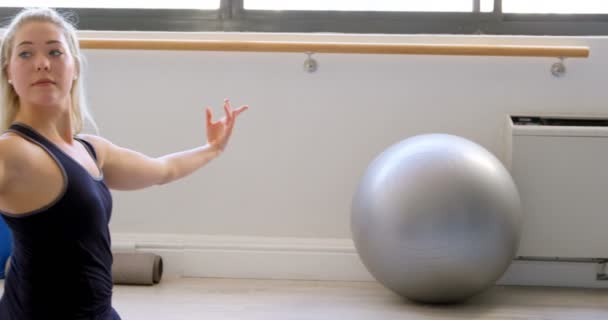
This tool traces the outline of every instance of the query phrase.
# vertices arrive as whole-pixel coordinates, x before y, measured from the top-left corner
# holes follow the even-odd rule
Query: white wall
[[[603,38],[567,38],[368,36],[317,35],[312,37],[298,36],[302,41],[374,41],[389,42],[546,44],[585,45],[592,47],[589,59],[566,59],[567,75],[561,78],[554,78],[548,70],[556,58],[329,54],[314,54],[321,68],[313,75],[302,71],[305,54],[290,53],[189,52],[86,50],[89,100],[103,135],[120,145],[156,156],[196,146],[205,141],[203,107],[211,104],[220,115],[222,99],[230,97],[234,105],[248,104],[252,107],[240,118],[227,152],[210,165],[184,180],[138,192],[115,192],[115,208],[111,227],[114,232],[145,233],[175,233],[282,237],[349,238],[350,200],[359,178],[372,158],[393,143],[416,134],[431,132],[443,132],[461,135],[479,143],[503,159],[504,148],[504,116],[509,113],[549,113],[606,114],[608,91],[604,87],[608,40]],[[284,35],[240,35],[245,39],[294,39]],[[86,31],[81,37],[106,36]],[[200,34],[199,39],[217,38],[221,36]],[[234,38],[239,35],[229,34],[222,38]]]
[[[608,115],[605,79],[608,57],[608,37],[372,36],[336,35],[182,34],[142,34],[83,32],[81,37],[170,38],[371,42],[583,45],[591,47],[589,59],[566,59],[567,73],[563,78],[553,78],[549,69],[555,58],[332,54],[313,54],[321,66],[315,74],[303,72],[304,53],[267,53],[86,50],[89,100],[103,135],[117,144],[156,156],[197,146],[205,141],[204,106],[211,105],[219,115],[223,98],[230,97],[234,105],[249,104],[251,109],[240,117],[227,152],[205,168],[185,179],[171,184],[136,192],[114,192],[115,206],[111,227],[116,246],[131,247],[163,254],[168,272],[194,276],[359,280],[371,279],[359,260],[350,239],[350,202],[359,178],[373,158],[390,145],[413,135],[434,132],[450,133],[468,138],[486,147],[501,159],[505,159],[505,115],[518,113],[543,114]],[[561,269],[532,262],[514,264],[500,283],[594,286],[607,286],[596,281],[593,264],[563,265]]]

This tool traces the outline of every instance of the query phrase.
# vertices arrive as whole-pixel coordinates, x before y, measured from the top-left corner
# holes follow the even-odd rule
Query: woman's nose
[[[50,64],[49,60],[45,57],[39,57],[36,62],[36,67],[37,71],[41,71],[43,70],[48,71],[50,68]]]

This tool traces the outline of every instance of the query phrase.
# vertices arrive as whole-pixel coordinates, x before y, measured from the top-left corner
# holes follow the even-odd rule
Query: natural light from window
[[[299,10],[322,11],[385,11],[408,12],[473,12],[473,0],[334,0],[243,0],[244,9],[253,10]],[[192,9],[215,10],[220,8],[220,0],[101,0],[95,1],[69,0],[1,0],[0,7],[38,7],[43,6],[57,8],[126,8],[157,9]],[[608,0],[502,0],[502,12],[507,13],[543,13],[566,14],[608,14]],[[480,11],[485,12],[492,12],[494,8],[494,0],[480,0]]]
[[[494,0],[481,0],[480,3],[480,11],[483,12],[492,12],[494,9]]]
[[[42,7],[65,8],[118,8],[165,9],[204,9],[211,10],[218,9],[220,5],[220,0],[173,0],[169,1],[165,0],[106,0],[94,1],[72,0],[50,0],[46,1],[18,0],[1,0],[0,7]]]
[[[508,13],[537,13],[576,14],[603,14],[608,13],[608,0],[503,0],[502,3],[503,12]]]
[[[366,0],[352,0],[348,1],[340,0],[244,0],[244,8],[252,10],[300,10],[323,11],[405,11],[438,12],[471,12],[473,9],[473,0]]]

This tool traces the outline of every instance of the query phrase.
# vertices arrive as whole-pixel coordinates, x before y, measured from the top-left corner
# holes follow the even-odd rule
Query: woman
[[[25,9],[13,19],[6,32],[0,48],[3,124],[4,134],[0,136],[0,210],[13,235],[14,247],[9,271],[0,305],[0,319],[121,319],[111,305],[112,287],[111,271],[112,257],[108,227],[112,204],[109,189],[132,190],[166,183],[187,176],[219,155],[225,149],[237,117],[248,106],[232,109],[228,101],[224,102],[225,118],[213,122],[211,110],[206,109],[207,145],[157,158],[150,158],[140,153],[120,147],[99,136],[80,134],[85,118],[91,120],[84,103],[80,73],[82,60],[74,28],[54,10],[46,8]]]

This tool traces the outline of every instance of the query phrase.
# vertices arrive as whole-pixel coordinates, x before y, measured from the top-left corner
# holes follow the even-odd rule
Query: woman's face
[[[30,105],[41,107],[64,106],[69,106],[70,100],[70,92],[76,74],[75,61],[68,48],[67,42],[60,28],[50,22],[30,22],[23,25],[15,34],[12,46],[12,52],[7,69],[8,78],[20,99],[21,106]]]

